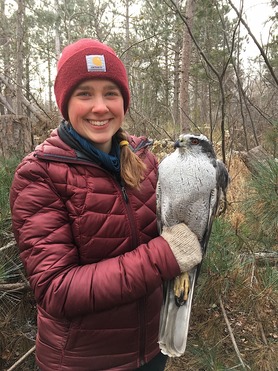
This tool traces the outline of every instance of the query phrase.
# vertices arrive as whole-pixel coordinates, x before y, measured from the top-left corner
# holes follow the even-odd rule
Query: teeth
[[[109,120],[101,121],[88,120],[90,119],[86,120],[91,124],[95,126],[101,126],[105,125],[108,121]]]

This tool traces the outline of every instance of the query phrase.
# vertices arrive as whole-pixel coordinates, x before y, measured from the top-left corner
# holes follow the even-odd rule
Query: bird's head
[[[205,153],[210,157],[215,157],[215,153],[212,144],[206,136],[202,134],[201,135],[187,134],[181,134],[178,139],[174,144],[174,148],[177,148],[182,151],[189,151],[193,153]]]

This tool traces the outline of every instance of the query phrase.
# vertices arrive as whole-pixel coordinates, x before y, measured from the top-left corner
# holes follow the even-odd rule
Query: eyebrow
[[[88,85],[85,84],[87,83],[83,84],[82,84],[76,87],[76,90],[80,90],[87,91],[94,90],[94,88],[92,86]],[[104,86],[104,89],[110,90],[111,89],[116,90],[120,90],[118,86],[116,84],[112,83],[109,84]]]

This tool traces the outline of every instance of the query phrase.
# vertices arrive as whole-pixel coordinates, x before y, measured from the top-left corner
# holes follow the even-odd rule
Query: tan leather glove
[[[171,227],[164,227],[161,236],[166,240],[170,247],[175,257],[182,272],[186,272],[190,270],[195,266],[201,262],[202,258],[202,252],[201,247],[199,241],[197,237],[184,223],[180,223]]]

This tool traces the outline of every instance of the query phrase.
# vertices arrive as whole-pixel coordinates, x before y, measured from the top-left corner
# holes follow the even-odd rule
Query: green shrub
[[[269,159],[264,161],[259,161],[254,164],[255,171],[252,175],[247,183],[246,190],[246,197],[243,203],[242,208],[245,215],[245,221],[250,230],[250,238],[262,242],[267,250],[271,250],[277,243],[278,221],[278,162],[274,159]]]
[[[20,161],[21,157],[19,156],[15,156],[8,159],[0,158],[0,242],[4,236],[5,237],[7,231],[10,227],[10,215],[9,194],[11,185],[16,167]]]

